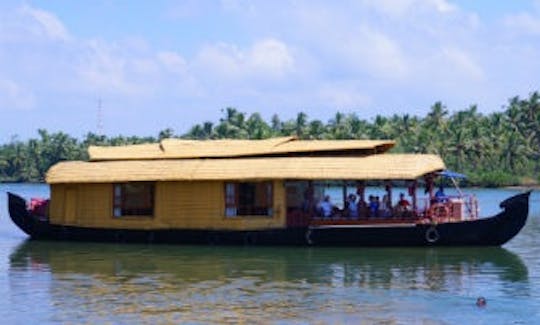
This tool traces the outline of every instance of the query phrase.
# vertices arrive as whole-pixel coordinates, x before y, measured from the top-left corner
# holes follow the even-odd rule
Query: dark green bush
[[[519,177],[507,172],[495,170],[496,171],[490,171],[479,173],[469,175],[468,185],[474,186],[491,187],[514,186],[519,185],[520,183]]]

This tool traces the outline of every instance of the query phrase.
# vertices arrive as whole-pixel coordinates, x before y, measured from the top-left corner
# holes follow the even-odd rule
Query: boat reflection
[[[21,295],[21,304],[26,304],[30,296],[62,308],[53,308],[53,320],[62,323],[78,322],[91,323],[320,323],[323,318],[329,323],[395,323],[398,318],[407,323],[418,319],[410,315],[411,306],[425,303],[425,297],[466,296],[472,292],[491,292],[496,291],[515,300],[517,287],[526,297],[530,294],[527,268],[518,256],[502,248],[367,248],[242,247],[113,245],[109,244],[27,241],[14,250],[10,257],[9,277],[13,279],[14,291],[20,290],[18,283],[24,283],[31,293]],[[436,308],[440,303],[435,301],[431,307]]]
[[[119,278],[148,277],[156,276],[163,280],[189,283],[240,278],[246,278],[261,282],[278,281],[349,286],[438,290],[448,286],[459,286],[458,282],[468,277],[487,273],[498,276],[501,280],[513,282],[528,281],[528,269],[517,255],[503,248],[497,247],[439,248],[331,248],[275,247],[241,247],[116,245],[93,243],[70,243],[39,241],[26,241],[14,250],[10,257],[11,271],[31,270],[49,272],[54,276],[63,274],[96,276],[104,280],[115,280]]]

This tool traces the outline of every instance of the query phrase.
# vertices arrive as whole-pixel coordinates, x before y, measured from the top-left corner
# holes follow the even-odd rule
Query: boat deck
[[[461,222],[465,220],[458,218],[453,218],[449,217],[445,218],[438,218],[435,220],[429,218],[419,217],[409,217],[407,218],[361,218],[357,219],[343,218],[314,218],[310,220],[309,226],[312,227],[326,228],[331,227],[383,227],[410,226],[414,226],[418,224],[429,224],[434,222],[443,223]]]

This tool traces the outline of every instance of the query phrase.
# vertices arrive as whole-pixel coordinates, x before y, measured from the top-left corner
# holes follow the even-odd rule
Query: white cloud
[[[229,80],[243,80],[247,81],[252,79],[265,80],[270,80],[282,78],[294,69],[294,57],[285,43],[275,39],[266,39],[255,42],[250,48],[245,49],[241,49],[232,44],[220,43],[203,47],[198,53],[194,63],[197,71],[198,69],[207,75],[204,79],[212,76]]]
[[[241,72],[240,65],[243,60],[244,54],[234,45],[223,43],[217,43],[219,44],[207,45],[201,48],[195,59],[195,64],[199,70],[201,70],[208,74],[207,77],[213,76],[219,76],[223,78],[233,79],[239,76]]]
[[[101,41],[94,40],[86,43],[84,47],[84,52],[78,54],[80,61],[77,67],[77,71],[80,79],[92,89],[99,92],[113,93],[134,94],[140,90],[127,78],[126,74],[127,60],[115,52],[114,48]]]
[[[367,26],[364,26],[358,30],[358,37],[347,40],[342,53],[343,57],[348,57],[350,66],[358,66],[361,70],[370,72],[372,76],[376,78],[395,79],[400,79],[405,78],[408,72],[408,63],[399,44],[387,35],[379,31],[373,29]]]
[[[268,76],[280,77],[284,76],[294,68],[294,59],[285,43],[274,39],[267,39],[255,43],[251,49],[246,59],[246,66],[253,73],[261,74]]]
[[[157,54],[157,60],[169,71],[173,73],[181,75],[187,73],[187,62],[182,56],[177,53],[169,51],[162,51]]]
[[[464,51],[456,48],[446,48],[442,50],[443,60],[443,66],[449,71],[461,73],[467,78],[471,78],[477,81],[484,79],[484,74],[483,70],[471,57],[471,56]]]
[[[86,87],[92,91],[104,94],[127,96],[135,98],[154,96],[158,93],[171,88],[173,84],[178,84],[179,79],[187,78],[187,65],[184,59],[179,54],[169,51],[154,52],[138,42],[134,43],[130,41],[113,44],[100,40],[92,40],[81,43],[81,47],[76,64],[78,79],[82,87]]]
[[[260,3],[256,4],[252,1],[240,0],[219,0],[221,7],[225,9],[223,10],[237,12],[244,14],[253,14],[257,12],[257,6],[261,4]]]
[[[392,0],[382,0],[374,1],[366,0],[362,2],[363,6],[377,10],[386,15],[394,17],[403,17],[412,13],[416,15],[420,12],[427,12],[443,14],[451,13],[457,10],[456,6],[445,0],[398,0],[400,1]]]
[[[33,29],[36,34],[45,36],[52,40],[68,41],[70,38],[69,34],[64,26],[60,20],[54,15],[49,12],[31,7],[27,5],[25,5],[20,8],[20,12],[23,16],[27,16],[33,18],[34,25],[28,27]]]
[[[453,12],[457,10],[457,7],[449,2],[445,0],[429,0],[428,3],[437,9],[437,11],[441,12],[442,13],[446,13]]]
[[[340,82],[338,83],[322,85],[317,91],[317,96],[322,102],[324,106],[331,107],[334,109],[345,110],[358,109],[372,104],[370,96],[366,95],[363,90],[358,87],[354,82]]]
[[[281,26],[277,29],[282,32],[281,41],[287,43],[289,49],[294,49],[293,54],[303,53],[302,61],[294,60],[295,70],[308,68],[304,63],[306,57],[310,62],[310,69],[317,69],[316,73],[332,75],[338,74],[346,77],[355,78],[359,75],[394,80],[400,80],[408,74],[408,60],[399,38],[394,35],[394,30],[387,30],[382,26],[372,22],[373,18],[368,12],[369,6],[361,6],[353,2],[348,11],[344,6],[329,6],[324,2],[308,2],[298,1],[286,8],[280,8],[263,7],[255,17],[248,15],[246,25],[263,27],[259,33],[276,33],[273,29],[264,26]],[[279,15],[269,15],[268,13],[279,11]]]
[[[187,19],[195,17],[199,17],[206,12],[211,11],[216,9],[214,4],[210,2],[206,1],[192,0],[185,0],[181,1],[173,1],[168,7],[166,11],[166,17],[173,19]]]
[[[376,114],[395,113],[384,109],[429,107],[436,100],[449,101],[447,106],[461,108],[477,101],[481,107],[498,108],[511,96],[535,90],[526,88],[538,86],[540,43],[533,40],[540,34],[540,19],[534,11],[512,15],[500,20],[483,21],[482,13],[469,12],[446,0],[358,1],[352,0],[335,3],[322,0],[266,1],[226,0],[202,3],[189,0],[176,6],[176,12],[171,15],[148,16],[149,24],[165,18],[167,28],[159,29],[157,38],[155,28],[139,26],[135,36],[132,30],[120,30],[91,39],[81,37],[71,30],[52,12],[27,5],[0,13],[0,104],[4,107],[24,108],[41,107],[55,113],[54,106],[69,106],[65,98],[95,98],[102,95],[109,106],[113,99],[120,113],[133,112],[133,120],[145,121],[149,107],[172,112],[163,124],[178,118],[187,126],[205,119],[215,120],[220,108],[229,105],[245,110],[260,110],[264,117],[276,112],[281,115],[307,108],[320,119],[333,115],[336,109],[364,109],[364,118]],[[118,19],[133,19],[132,13],[117,11]],[[178,116],[179,107],[192,109],[192,113]],[[84,110],[77,103],[70,106],[70,110]]]

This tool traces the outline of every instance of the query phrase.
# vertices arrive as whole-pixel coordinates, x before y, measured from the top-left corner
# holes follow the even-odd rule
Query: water
[[[31,184],[0,184],[0,316],[3,323],[186,323],[190,324],[217,323],[323,324],[330,323],[433,324],[530,324],[540,322],[540,193],[533,192],[530,218],[523,232],[502,248],[325,248],[281,247],[230,247],[102,244],[27,241],[22,233],[11,224],[7,212],[5,191],[13,191],[27,197],[48,195],[47,186]],[[474,190],[486,215],[497,211],[497,202],[519,191],[478,189]],[[486,308],[475,307],[477,296],[487,297]]]

